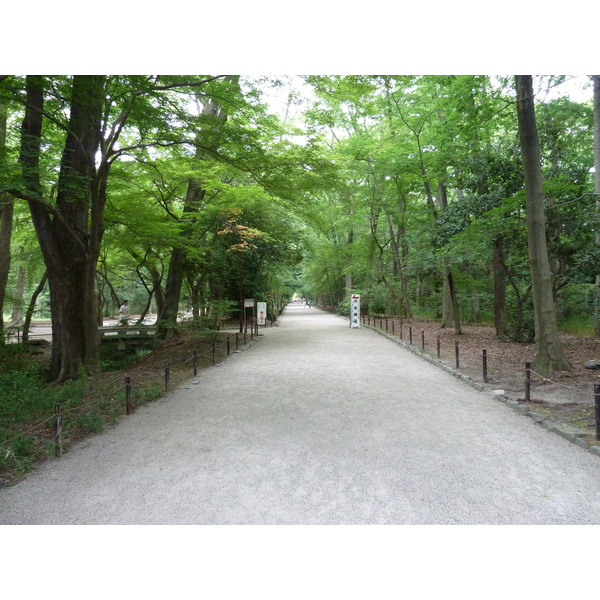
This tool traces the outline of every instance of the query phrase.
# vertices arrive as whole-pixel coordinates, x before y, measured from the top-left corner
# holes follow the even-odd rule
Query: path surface
[[[349,329],[347,320],[313,309],[289,306],[277,327],[265,329],[263,337],[247,350],[233,356],[221,366],[201,372],[198,383],[191,381],[160,400],[141,408],[114,427],[81,443],[60,459],[47,462],[18,485],[0,490],[0,524],[600,524],[600,460],[514,411],[486,393],[481,393],[367,328]]]

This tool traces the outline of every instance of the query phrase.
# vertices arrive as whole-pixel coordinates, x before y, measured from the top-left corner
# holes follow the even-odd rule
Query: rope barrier
[[[568,385],[543,376],[529,368],[529,372],[537,377],[539,379],[534,384],[538,386],[544,383],[549,383],[571,391],[581,392],[582,388],[572,385]],[[380,319],[380,329],[382,329],[382,317],[373,317],[373,327],[377,329],[377,319]],[[437,356],[440,357],[440,338],[438,335],[437,342]],[[409,326],[409,342],[412,346],[412,328]],[[363,324],[366,320],[369,325],[371,316],[367,315],[363,317]],[[400,327],[400,339],[402,339],[402,321],[399,321]],[[424,350],[423,333],[422,331],[422,345]],[[533,387],[533,382],[531,382],[531,387]],[[394,319],[391,324],[394,325]],[[395,329],[393,325],[392,332]],[[456,346],[455,348],[455,354],[456,352]]]
[[[538,385],[546,382],[569,390],[582,391],[577,387],[564,384],[555,380],[544,377],[531,369],[530,368],[530,373],[535,376],[539,378],[539,382],[536,382]]]

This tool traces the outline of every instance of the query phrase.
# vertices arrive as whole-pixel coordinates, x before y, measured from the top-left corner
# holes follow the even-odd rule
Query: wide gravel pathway
[[[348,321],[313,308],[290,305],[277,327],[263,329],[264,335],[245,351],[232,355],[223,365],[200,372],[199,377],[71,449],[64,457],[46,462],[19,484],[0,490],[0,524],[600,524],[600,459],[515,412],[489,394],[480,392],[368,328],[349,329]]]

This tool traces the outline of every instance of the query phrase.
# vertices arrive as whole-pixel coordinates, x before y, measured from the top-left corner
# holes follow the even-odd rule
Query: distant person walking
[[[121,326],[127,326],[129,319],[130,310],[129,305],[129,300],[124,300],[122,305],[119,310],[119,322]]]

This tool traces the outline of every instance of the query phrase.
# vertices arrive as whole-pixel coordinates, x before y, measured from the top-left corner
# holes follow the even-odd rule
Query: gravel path
[[[114,427],[79,444],[59,460],[48,461],[18,485],[0,490],[0,524],[600,524],[600,460],[514,411],[488,394],[474,389],[367,328],[349,329],[347,320],[316,310],[290,305],[276,328],[270,328],[246,351],[233,355],[221,366],[200,372],[200,376],[158,401],[141,408]]]

